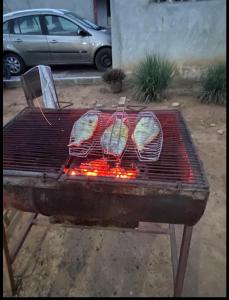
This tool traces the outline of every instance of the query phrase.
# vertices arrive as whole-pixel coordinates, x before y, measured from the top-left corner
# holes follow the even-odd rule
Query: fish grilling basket
[[[112,114],[107,113],[96,110],[90,110],[79,118],[74,124],[71,133],[69,147],[69,155],[72,156],[85,158],[89,155],[94,155],[102,157],[106,156],[110,159],[121,160],[124,154],[130,156],[137,155],[139,161],[156,161],[159,159],[163,143],[163,134],[160,122],[154,113],[150,111],[142,111],[137,113],[135,112],[117,111]],[[82,128],[79,126],[80,120],[86,120],[88,117],[97,118],[97,120],[95,128],[91,129],[91,133],[84,136],[84,132],[88,133],[88,128]],[[123,147],[123,140],[124,138],[122,133],[125,126],[128,128],[128,135],[126,138],[125,146]],[[148,142],[142,138],[145,132],[150,132]],[[144,121],[144,127],[142,132],[139,128],[143,119]],[[108,130],[109,132],[109,138],[104,133]],[[114,154],[112,155],[109,150],[113,150]],[[140,143],[136,143],[135,139]],[[143,147],[139,147],[142,143]],[[77,141],[78,139],[78,143],[74,143]]]

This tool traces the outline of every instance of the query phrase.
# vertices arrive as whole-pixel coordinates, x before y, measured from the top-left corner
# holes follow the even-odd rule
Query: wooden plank
[[[9,226],[10,222],[8,215],[8,210],[4,210],[3,215],[3,220],[4,224],[6,227]]]
[[[162,234],[169,234],[169,228],[163,228],[157,224],[149,222],[140,222],[138,223],[138,227],[134,228],[114,227],[110,226],[106,227],[102,226],[94,225],[89,226],[85,225],[76,225],[68,223],[60,222],[55,223],[55,220],[51,221],[51,219],[46,219],[40,220],[36,218],[37,219],[33,221],[33,225],[42,226],[48,227],[48,226],[52,225],[56,227],[64,227],[69,228],[84,229],[103,230],[125,232],[139,232],[143,233]]]
[[[10,224],[17,213],[17,211],[8,209],[5,209],[3,212],[3,220],[6,226],[6,227],[10,226]]]

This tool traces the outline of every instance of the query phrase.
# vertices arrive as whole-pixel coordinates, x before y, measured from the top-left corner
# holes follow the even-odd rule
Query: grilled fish
[[[103,149],[104,153],[116,156],[121,156],[125,148],[128,138],[128,132],[129,130],[127,126],[121,119],[118,119],[108,127],[104,132],[101,138],[101,145]]]
[[[153,117],[149,116],[144,116],[146,117],[141,117],[136,126],[132,135],[132,139],[136,146],[139,151],[145,150],[144,149],[144,147],[152,141],[159,134],[160,130],[159,126],[158,125],[155,121]]]
[[[84,115],[77,120],[74,124],[71,134],[71,143],[67,146],[79,146],[85,141],[86,141],[92,137],[97,127],[98,123],[98,115],[94,114],[87,114],[89,115]]]

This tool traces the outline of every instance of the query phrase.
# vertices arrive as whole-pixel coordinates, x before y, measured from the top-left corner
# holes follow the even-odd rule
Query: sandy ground
[[[17,296],[172,296],[172,273],[170,259],[169,238],[165,236],[102,231],[59,228],[52,227],[48,229],[34,226],[23,246],[13,266],[17,283]],[[178,91],[169,92],[164,103],[149,105],[153,108],[171,108],[172,102],[179,102],[181,110],[191,131],[193,139],[205,168],[210,187],[210,195],[205,213],[194,229],[183,294],[185,296],[209,296],[220,297],[226,295],[226,115],[225,108],[213,105],[204,105],[199,103],[194,93],[190,97],[190,93]],[[125,96],[131,100],[130,90],[126,87],[121,94],[111,94],[107,88],[102,85],[89,86],[57,87],[59,100],[72,101],[75,107],[90,107],[95,101],[108,107],[116,104],[120,96]],[[20,88],[3,90],[3,124],[7,122],[25,106],[24,94]],[[23,218],[18,217],[17,226],[21,227]],[[178,239],[182,229],[177,225]],[[128,101],[128,105],[138,105],[133,101]],[[219,134],[217,130],[223,130],[223,134]],[[211,126],[212,122],[216,126]]]

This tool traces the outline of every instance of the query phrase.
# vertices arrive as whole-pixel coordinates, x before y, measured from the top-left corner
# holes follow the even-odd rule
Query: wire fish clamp
[[[152,111],[142,111],[140,112],[139,112],[136,119],[135,126],[137,126],[138,122],[144,117],[152,118],[156,125],[159,129],[159,131],[155,138],[153,138],[153,140],[147,144],[146,144],[142,150],[137,149],[137,147],[135,144],[135,148],[139,161],[147,162],[148,161],[154,161],[154,162],[158,161],[158,160],[160,156],[163,144],[163,133],[162,128],[160,122],[156,116]]]
[[[128,115],[125,111],[125,105],[126,97],[120,97],[120,99],[115,112],[111,115],[106,124],[105,128],[107,128],[112,125],[112,127],[109,142],[106,148],[108,149],[103,149],[103,154],[106,155],[110,155],[109,150],[111,147],[112,139],[116,122],[118,121],[116,120],[121,120],[117,142],[117,149],[119,146],[120,141],[121,137],[123,123],[124,125],[125,123],[128,128],[129,131],[130,127]],[[121,155],[116,154],[118,155],[111,154],[113,157],[114,155],[117,161],[121,161],[126,149],[126,147],[125,147]]]
[[[81,157],[86,158],[90,152],[93,148],[98,134],[98,128],[101,128],[102,124],[101,112],[99,110],[93,109],[95,110],[89,110],[76,121],[73,126],[72,129],[69,142],[69,155],[72,156]],[[98,118],[98,123],[94,133],[93,133],[92,137],[85,141],[84,141],[78,146],[70,145],[73,143],[74,143],[76,138],[75,133],[75,125],[77,121],[81,118],[88,116],[90,115],[97,116]],[[80,131],[76,134],[80,134],[81,133]]]

